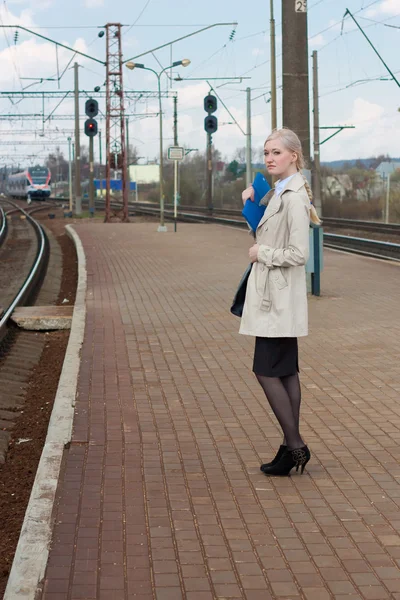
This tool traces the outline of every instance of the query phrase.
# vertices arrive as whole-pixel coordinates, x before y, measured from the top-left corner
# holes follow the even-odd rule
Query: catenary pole
[[[273,130],[277,128],[277,101],[276,78],[276,39],[275,30],[274,7],[274,0],[270,0],[270,37],[271,69],[271,129]]]
[[[252,181],[252,166],[251,129],[251,89],[249,86],[246,90],[247,110],[247,122],[246,145],[246,186],[249,187]]]
[[[308,51],[307,16],[307,0],[282,0],[282,50],[283,57],[282,61],[283,89],[283,125],[295,131],[301,141],[306,164],[310,159],[310,133],[309,98]]]
[[[314,157],[312,176],[314,204],[319,216],[322,216],[322,206],[321,183],[320,156],[319,104],[318,72],[318,56],[317,51],[314,51],[312,56],[313,58],[313,135]]]
[[[80,215],[82,211],[81,196],[81,185],[80,142],[79,112],[79,71],[78,73],[79,66],[76,61],[74,64],[74,81],[75,103],[75,211],[77,215]]]

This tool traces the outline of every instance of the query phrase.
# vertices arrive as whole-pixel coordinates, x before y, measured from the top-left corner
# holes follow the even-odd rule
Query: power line
[[[143,14],[147,8],[151,1],[152,0],[147,0],[147,1],[144,7],[135,21],[129,28],[125,33],[125,35],[133,28],[140,19]]]
[[[359,16],[359,18],[373,23],[383,25],[383,26],[398,29],[400,29],[400,26],[391,25],[386,23],[385,21],[389,20],[396,17],[400,16],[400,13],[393,15],[384,21],[378,21],[365,17]]]
[[[361,85],[375,81],[392,81],[392,78],[380,76],[376,76],[378,77],[373,77],[354,81],[342,87],[333,90],[324,94],[321,94],[320,97],[323,97],[335,94],[336,93],[348,89],[357,85]],[[397,74],[400,73],[400,71],[396,71],[393,73]]]

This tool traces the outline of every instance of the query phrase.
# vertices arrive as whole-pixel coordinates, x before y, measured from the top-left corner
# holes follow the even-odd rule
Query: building
[[[381,178],[385,180],[387,179],[389,174],[392,175],[395,171],[400,170],[400,161],[382,161],[376,169],[376,171],[380,176]]]
[[[352,192],[353,188],[352,182],[348,174],[342,174],[338,175],[327,176],[323,178],[322,187],[322,191],[325,197],[329,196],[333,198],[337,198],[342,203],[347,194],[349,194]]]
[[[159,183],[159,165],[155,164],[150,164],[146,165],[129,165],[129,173],[130,181],[136,182],[138,184],[150,184]]]

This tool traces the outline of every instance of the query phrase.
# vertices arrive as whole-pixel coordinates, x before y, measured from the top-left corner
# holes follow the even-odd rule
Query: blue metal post
[[[312,294],[316,296],[320,296],[320,277],[321,267],[320,246],[320,242],[321,228],[318,226],[312,226],[313,230],[314,261],[314,272],[311,277],[312,277]]]

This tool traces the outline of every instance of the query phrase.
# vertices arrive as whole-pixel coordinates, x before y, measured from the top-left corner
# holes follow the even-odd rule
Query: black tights
[[[283,431],[284,435],[283,444],[287,445],[289,449],[295,449],[304,446],[299,430],[300,407],[301,401],[301,388],[298,373],[280,378],[278,377],[268,377],[255,374],[262,387],[270,405]]]

